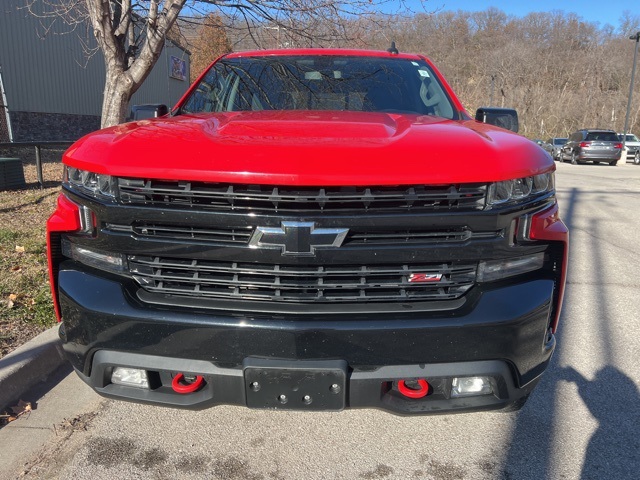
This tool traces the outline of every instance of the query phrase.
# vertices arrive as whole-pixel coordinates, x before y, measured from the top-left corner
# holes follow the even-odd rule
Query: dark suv
[[[621,156],[622,144],[613,130],[591,129],[581,129],[572,134],[562,149],[560,155],[560,161],[570,160],[572,164],[582,164],[589,160],[595,163],[605,162],[612,166],[616,165]]]

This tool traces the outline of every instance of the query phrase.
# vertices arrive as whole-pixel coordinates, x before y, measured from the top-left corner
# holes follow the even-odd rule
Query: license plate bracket
[[[331,410],[341,410],[345,408],[347,373],[347,362],[340,360],[297,361],[249,358],[244,361],[244,372],[247,406],[253,408],[324,411]]]

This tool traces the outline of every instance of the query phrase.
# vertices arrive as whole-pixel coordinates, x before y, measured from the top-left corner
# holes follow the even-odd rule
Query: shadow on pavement
[[[503,474],[504,479],[547,479],[564,478],[553,462],[572,455],[583,460],[580,479],[604,479],[617,480],[638,478],[638,466],[640,462],[640,395],[634,382],[622,372],[613,366],[615,357],[611,306],[612,292],[599,276],[601,272],[606,271],[606,259],[602,250],[603,246],[597,241],[590,245],[590,271],[593,276],[591,294],[595,300],[595,309],[591,314],[593,319],[598,319],[597,330],[589,333],[595,344],[583,346],[600,352],[603,367],[597,372],[593,380],[589,380],[572,367],[559,367],[572,363],[572,359],[563,356],[562,325],[580,320],[568,318],[563,314],[557,334],[558,349],[550,366],[527,405],[517,415]],[[576,385],[582,400],[598,423],[597,429],[588,442],[585,452],[564,450],[558,433],[571,418],[559,419],[558,394],[561,382],[570,382]],[[582,200],[581,189],[572,188],[563,204],[563,219],[571,231],[576,221],[576,209]],[[572,269],[569,268],[565,298],[565,305],[580,301],[578,292],[573,290]],[[589,226],[588,234],[597,239],[607,237],[598,220],[594,219]],[[570,267],[572,251],[579,249],[570,247]]]
[[[632,380],[614,366],[606,366],[597,372],[593,381],[587,379],[572,367],[565,367],[558,369],[558,375],[563,380],[575,383],[584,403],[598,422],[598,428],[591,438],[585,453],[581,479],[616,479],[637,478],[637,469],[640,464],[640,393]]]

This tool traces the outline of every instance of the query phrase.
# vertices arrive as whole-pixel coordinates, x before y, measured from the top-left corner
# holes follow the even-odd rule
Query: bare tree
[[[210,13],[202,20],[202,24],[197,26],[195,37],[189,43],[189,47],[191,52],[190,63],[191,81],[193,82],[208,65],[216,58],[221,55],[231,52],[232,48],[226,33],[222,20],[219,15]]]
[[[403,0],[137,0],[25,0],[31,12],[41,16],[61,18],[70,25],[90,24],[99,49],[104,57],[106,72],[101,123],[102,127],[118,124],[124,120],[129,101],[148,76],[159,57],[166,39],[179,16],[190,17],[215,10],[233,26],[244,23],[250,36],[255,26],[266,23],[297,37],[309,39],[321,31],[327,36],[346,35],[345,29],[341,28],[343,18],[352,17],[377,11],[383,4],[396,5],[395,11],[406,9]],[[335,26],[330,29],[309,28],[319,24]]]
[[[432,14],[419,14],[410,18],[396,19],[378,31],[371,29],[359,40],[366,46],[385,48],[389,39],[395,40],[400,50],[424,53],[434,60],[470,112],[493,101],[493,106],[515,107],[520,115],[521,133],[532,138],[564,137],[581,127],[609,128],[622,131],[628,95],[634,44],[628,40],[628,33],[638,32],[638,17],[627,13],[623,17],[618,28],[585,21],[575,14],[558,11],[533,13],[523,17],[508,16],[496,9],[489,9],[483,12],[442,11]],[[630,121],[631,132],[639,132],[640,104],[640,82],[636,81]]]
[[[206,43],[206,37],[219,35],[221,53],[231,45],[234,49],[296,47],[353,47],[386,49],[394,40],[400,50],[426,53],[432,58],[448,79],[470,112],[492,100],[494,105],[515,107],[521,115],[521,132],[530,137],[566,136],[578,128],[595,127],[622,130],[629,88],[633,48],[628,36],[640,29],[639,17],[625,11],[618,28],[585,21],[576,14],[559,11],[533,13],[521,18],[507,15],[494,8],[482,12],[442,11],[411,14],[401,0],[141,0],[135,3],[130,0],[24,0],[39,8],[39,15],[51,15],[77,27],[92,26],[92,44],[86,42],[87,52],[93,48],[103,52],[107,69],[103,114],[103,127],[122,121],[129,99],[149,73],[167,37],[195,51],[197,42]],[[640,112],[640,82],[636,81],[630,128],[638,134]],[[213,22],[207,31],[201,28],[208,13],[215,14],[220,23]],[[207,53],[205,62],[212,60],[217,46],[202,46]],[[196,38],[185,38],[189,23],[197,33]],[[381,10],[394,11],[404,14],[383,15]],[[194,57],[194,74],[201,68]],[[218,26],[226,31],[228,43]]]

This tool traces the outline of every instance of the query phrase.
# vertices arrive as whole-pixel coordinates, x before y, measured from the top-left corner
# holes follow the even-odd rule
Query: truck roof
[[[236,52],[225,55],[224,58],[234,58],[264,56],[297,56],[312,55],[319,56],[323,55],[332,56],[350,56],[373,57],[392,57],[406,59],[420,59],[425,57],[420,55],[411,53],[390,53],[386,51],[374,50],[352,49],[333,49],[311,48],[305,49],[283,49],[261,50],[255,50]]]

